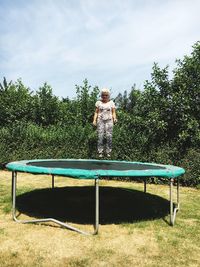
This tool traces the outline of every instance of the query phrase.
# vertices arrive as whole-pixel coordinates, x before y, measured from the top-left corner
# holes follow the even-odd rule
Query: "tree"
[[[2,126],[11,124],[18,121],[26,121],[30,119],[31,119],[32,94],[32,93],[29,88],[25,87],[20,79],[15,83],[11,81],[8,83],[4,77],[3,83],[0,86],[0,104],[1,108],[0,117],[0,125]]]
[[[76,85],[77,101],[78,106],[77,113],[77,118],[81,123],[84,127],[88,122],[92,122],[92,117],[94,113],[95,107],[95,103],[97,100],[97,98],[99,93],[99,89],[96,85],[92,90],[90,85],[88,85],[88,81],[86,78],[83,82],[83,86],[80,86]]]
[[[59,97],[57,97],[53,95],[51,86],[46,83],[43,83],[45,84],[41,87],[39,89],[34,96],[33,103],[34,101],[34,108],[33,113],[34,120],[37,124],[45,126],[51,125],[55,124],[59,122],[61,118],[60,102],[58,98]]]
[[[174,71],[174,78],[172,82],[171,109],[170,127],[175,129],[175,133],[178,138],[180,143],[186,148],[191,146],[198,146],[199,148],[200,142],[200,42],[198,42],[193,46],[193,50],[190,56],[185,56],[183,60],[177,60],[177,67]]]

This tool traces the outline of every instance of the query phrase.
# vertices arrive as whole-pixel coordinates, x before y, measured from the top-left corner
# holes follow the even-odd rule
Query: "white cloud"
[[[45,81],[49,82],[54,88],[55,94],[65,96],[75,94],[74,85],[81,83],[84,78],[88,78],[91,83],[101,86],[109,86],[118,92],[120,88],[129,89],[135,83],[141,86],[144,80],[149,78],[152,65],[154,60],[163,66],[168,64],[174,66],[175,58],[181,58],[186,54],[190,53],[191,47],[199,38],[199,25],[200,19],[198,13],[200,9],[200,2],[196,0],[191,1],[187,0],[149,1],[133,1],[129,0],[103,1],[86,0],[78,1],[51,0],[37,1],[20,1],[16,3],[0,5],[0,16],[6,13],[0,27],[1,38],[0,43],[0,74],[14,80],[21,77],[29,87],[37,88]]]

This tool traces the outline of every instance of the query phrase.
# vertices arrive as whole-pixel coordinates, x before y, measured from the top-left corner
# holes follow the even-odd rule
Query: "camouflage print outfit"
[[[102,154],[104,149],[104,144],[103,146],[104,137],[106,140],[106,153],[109,154],[111,153],[112,149],[112,141],[113,125],[112,108],[115,108],[115,105],[113,101],[112,100],[104,104],[102,101],[98,101],[96,102],[96,106],[98,109],[97,127],[98,139],[98,147],[97,147],[99,155],[100,154]]]

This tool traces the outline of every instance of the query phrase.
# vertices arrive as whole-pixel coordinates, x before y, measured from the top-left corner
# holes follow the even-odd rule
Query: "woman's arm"
[[[116,109],[114,108],[112,108],[112,114],[113,122],[116,123],[117,121],[116,113]]]
[[[97,107],[94,114],[93,123],[93,125],[96,126],[97,124],[97,119],[99,110]]]

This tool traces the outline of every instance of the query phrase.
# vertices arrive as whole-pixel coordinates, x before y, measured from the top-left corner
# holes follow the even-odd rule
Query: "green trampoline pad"
[[[83,179],[95,179],[99,177],[109,176],[112,177],[148,177],[152,176],[172,178],[177,177],[185,173],[185,170],[182,168],[170,165],[164,165],[152,163],[135,162],[125,161],[103,160],[98,160],[72,159],[41,159],[37,160],[27,160],[12,162],[6,165],[7,169],[14,171],[27,172],[31,173],[46,174],[59,175]]]

